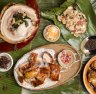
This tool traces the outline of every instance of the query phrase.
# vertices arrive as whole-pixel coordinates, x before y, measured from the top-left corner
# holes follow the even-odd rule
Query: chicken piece
[[[21,77],[22,76],[23,78],[23,74],[19,69],[18,67],[16,70],[16,71],[19,77],[20,76]]]
[[[19,67],[19,71],[22,73],[23,73],[28,69],[32,67],[34,67],[32,66],[36,63],[38,54],[34,53],[31,53],[30,57],[29,58],[29,62],[21,64]]]
[[[49,64],[50,68],[50,79],[54,81],[58,81],[59,79],[60,70],[60,66],[56,63],[50,64],[52,63]]]
[[[37,62],[37,58],[38,54],[36,53],[31,53],[30,57],[29,58],[29,62],[32,66],[33,65]]]
[[[43,62],[50,63],[53,61],[53,58],[50,53],[46,52],[44,52],[42,56],[43,60]]]
[[[34,87],[35,85],[35,87],[44,83],[45,79],[49,77],[50,75],[50,67],[44,67],[40,68],[40,70],[38,74],[35,78],[36,79],[31,82],[33,85]]]
[[[26,63],[22,63],[24,64],[19,65],[18,71],[23,75],[26,69],[30,68],[30,64],[28,62]]]
[[[32,69],[28,71],[25,72],[24,77],[28,79],[30,79],[36,77],[38,74],[38,68],[33,68],[35,69]]]
[[[40,71],[37,76],[36,79],[43,81],[50,76],[50,67],[44,67],[40,68]]]
[[[35,87],[36,87],[44,83],[45,82],[37,79],[36,79],[32,81],[31,80],[31,84]]]

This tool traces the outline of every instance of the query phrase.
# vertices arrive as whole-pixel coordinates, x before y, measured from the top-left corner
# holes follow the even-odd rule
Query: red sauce
[[[62,62],[65,64],[69,63],[71,60],[71,55],[63,50],[62,53],[61,57],[60,57]]]
[[[29,44],[31,41],[35,36],[37,32],[37,31],[38,30],[34,31],[34,33],[31,38],[24,42],[16,44],[17,45],[13,44],[10,44],[6,42],[5,41],[0,43],[0,52],[6,52],[18,49],[22,48]],[[25,0],[27,5],[35,9],[36,11],[36,15],[37,13],[38,19],[37,23],[39,26],[40,21],[39,10],[38,5],[36,1],[37,0]]]

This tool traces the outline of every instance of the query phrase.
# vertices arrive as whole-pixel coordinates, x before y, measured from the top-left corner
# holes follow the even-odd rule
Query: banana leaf
[[[61,33],[64,39],[65,40],[72,46],[78,50],[80,50],[80,45],[83,39],[87,37],[88,36],[95,35],[96,33],[96,25],[95,27],[96,23],[96,17],[91,4],[89,0],[67,0],[67,1],[63,3],[60,7],[53,8],[53,9],[42,12],[41,11],[41,16],[48,19],[52,20],[56,26],[57,25],[61,30]],[[88,24],[87,25],[87,29],[85,33],[80,35],[80,37],[76,37],[70,33],[71,32],[67,30],[62,23],[57,20],[57,16],[61,14],[62,12],[63,14],[64,9],[65,11],[67,7],[72,5],[75,4],[76,4],[79,10],[84,13],[87,19]]]
[[[22,94],[86,94],[86,89],[81,85],[82,84],[82,81],[80,82],[80,80],[83,77],[79,75],[76,77],[74,79],[63,85],[60,86],[53,89],[51,89],[46,91],[37,91],[37,92],[33,92],[33,91],[25,90],[24,93],[22,92],[22,88],[16,82],[13,75],[13,68],[15,67],[13,66],[13,68],[10,71],[3,73],[0,72],[0,94],[21,94],[21,92],[22,92]],[[67,8],[67,6],[71,5],[71,4],[73,4],[74,0],[68,0],[64,3],[64,5],[63,4],[60,7],[58,7],[59,5],[64,2],[64,0],[45,0],[45,3],[44,0],[37,0],[40,9],[40,11],[45,11],[46,10],[52,9],[51,11],[47,11],[47,12],[42,12],[44,14],[41,16],[46,17],[47,19],[49,19],[53,21],[56,19],[55,16],[57,16],[58,14],[61,14],[63,10],[65,10]],[[52,24],[52,22],[48,20],[41,18],[41,23],[40,23],[40,26],[38,32],[35,38],[34,38],[34,40],[33,39],[31,43],[23,48],[21,49],[16,51],[9,52],[9,54],[13,57],[14,60],[14,66],[19,58],[22,57],[25,53],[39,46],[41,46],[41,45],[49,44],[50,42],[48,42],[44,38],[42,34],[42,32],[44,30],[45,26],[49,25],[49,24]],[[95,14],[94,14],[94,11],[92,10],[92,6],[90,5],[90,2],[88,0],[80,0],[80,1],[78,1],[78,4],[79,2],[82,2],[83,4],[84,8],[85,6],[88,6],[88,11],[90,11],[90,13],[88,13],[88,15],[90,14],[92,17],[88,16],[89,17],[90,24],[89,24],[91,28],[89,28],[90,29],[90,31],[92,30],[92,32],[90,32],[91,34],[88,33],[88,35],[93,35],[93,34],[96,34],[94,33],[95,32]],[[2,10],[2,7],[4,7],[7,3],[9,3],[9,2],[24,3],[25,4],[25,0],[0,0],[0,10]],[[70,34],[69,38],[68,37],[66,37],[66,35],[65,35],[65,37],[64,36],[63,37],[61,36],[60,39],[56,43],[65,43],[65,37],[67,38],[67,40],[70,38],[70,36],[73,36],[69,33],[69,31],[65,29],[64,26],[60,23],[60,27],[62,27],[62,32],[64,32],[64,34],[66,34],[66,32],[68,32],[68,34]],[[80,41],[74,39],[74,37],[72,37],[72,38],[79,43],[80,43]],[[59,11],[58,11],[58,8],[63,7],[61,9],[59,9]],[[70,40],[72,42],[75,44],[75,42],[74,41]],[[56,20],[55,24],[57,22],[59,23],[58,21]],[[54,10],[52,8],[57,7],[57,8],[55,8]],[[79,39],[82,41],[83,38],[80,39],[80,38]],[[57,11],[55,15],[55,11]],[[88,36],[85,34],[85,36]],[[82,4],[80,3],[81,6]],[[52,19],[55,18],[54,20]],[[54,11],[53,13],[52,11]],[[52,15],[50,16],[50,14]],[[66,32],[64,30],[66,30]],[[66,3],[66,6],[65,6]],[[87,1],[85,2],[85,1]],[[48,13],[48,12],[50,12]],[[51,17],[53,17],[51,18]],[[92,20],[92,19],[94,19]],[[80,9],[81,9],[81,8]],[[87,9],[87,8],[86,8]],[[85,11],[86,11],[86,10]],[[87,14],[86,14],[87,15]],[[54,17],[53,16],[54,16]],[[82,37],[83,37],[83,36]],[[0,40],[1,41],[1,40]],[[26,91],[26,92],[25,92]]]

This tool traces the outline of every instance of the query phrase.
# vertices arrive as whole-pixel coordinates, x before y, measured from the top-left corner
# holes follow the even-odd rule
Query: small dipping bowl
[[[60,29],[55,25],[50,25],[46,26],[43,32],[43,35],[46,40],[50,42],[56,42],[60,37]]]
[[[10,54],[6,53],[0,53],[0,59],[2,55],[3,56],[6,57],[9,61],[6,68],[4,68],[0,66],[0,72],[5,72],[11,69],[13,65],[13,59]]]
[[[62,50],[58,55],[58,61],[62,68],[67,68],[71,67],[74,62],[76,62],[76,57],[74,53],[70,50]],[[70,60],[71,61],[64,64],[64,61],[63,63],[61,59],[60,59],[64,53],[62,52],[64,51],[66,56],[62,58],[67,59],[68,58],[67,56],[69,53],[70,57],[69,55]]]
[[[86,55],[92,55],[96,54],[96,36],[90,36],[88,37],[87,37],[82,41],[81,46],[81,51]]]

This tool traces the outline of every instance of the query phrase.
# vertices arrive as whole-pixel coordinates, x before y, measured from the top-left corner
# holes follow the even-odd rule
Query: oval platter
[[[76,76],[79,72],[81,68],[81,64],[82,66],[81,61],[81,60],[80,56],[77,51],[70,46],[69,45],[61,44],[51,44],[43,46],[42,46],[35,49],[34,49],[26,54],[20,59],[18,60],[14,68],[14,76],[18,84],[19,85],[24,88],[31,90],[43,90],[53,88],[57,86],[61,85],[67,82]],[[41,48],[47,49],[51,49],[55,51],[55,55],[57,60],[58,53],[63,50],[65,49],[66,50],[70,50],[75,54],[76,58],[76,59],[72,65],[72,66],[69,67],[71,68],[63,69],[63,71],[60,71],[60,78],[58,82],[57,80],[57,82],[45,87],[44,86],[40,86],[36,88],[37,87],[28,87],[28,85],[23,85],[19,82],[18,77],[18,72],[17,74],[16,70],[20,64],[23,64],[28,58],[30,54],[31,53],[39,49],[43,49]]]

